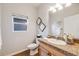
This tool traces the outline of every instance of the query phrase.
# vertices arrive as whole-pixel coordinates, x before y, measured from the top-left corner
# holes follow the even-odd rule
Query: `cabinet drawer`
[[[52,55],[57,56],[64,56],[66,55],[61,52],[57,50],[53,49],[53,53],[55,54]]]
[[[41,56],[48,56],[48,51],[42,47],[40,45],[39,49],[40,51],[39,52]]]
[[[40,47],[41,47],[48,51],[51,55],[58,56],[64,56],[64,52],[63,54],[60,50],[58,50],[52,46],[49,45],[44,43],[40,42]]]

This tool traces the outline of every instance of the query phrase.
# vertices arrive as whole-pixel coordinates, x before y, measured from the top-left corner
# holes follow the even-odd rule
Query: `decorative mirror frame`
[[[46,26],[43,22],[41,22],[39,27],[42,32],[45,30]]]
[[[40,24],[42,21],[42,20],[39,16],[36,22],[39,26]]]

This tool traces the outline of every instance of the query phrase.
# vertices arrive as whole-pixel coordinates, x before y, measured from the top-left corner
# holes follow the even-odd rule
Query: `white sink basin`
[[[67,43],[61,40],[53,39],[46,39],[48,42],[59,45],[66,45]]]

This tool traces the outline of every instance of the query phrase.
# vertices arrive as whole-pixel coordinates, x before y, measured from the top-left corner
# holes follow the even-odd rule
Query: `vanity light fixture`
[[[72,3],[66,3],[65,7],[68,7],[72,5]]]
[[[57,3],[55,7],[59,10],[62,10],[63,8],[63,6],[61,4]]]
[[[54,7],[52,11],[54,14],[56,11],[56,9]]]
[[[52,11],[53,9],[53,7],[51,7],[50,6],[49,11]]]
[[[56,9],[54,7],[50,7],[49,11],[52,11],[54,14],[56,11]]]
[[[54,5],[54,6],[49,8],[49,11],[52,11],[54,14],[57,10],[61,10],[65,7],[68,7],[72,5],[72,3],[68,3],[64,4],[56,3],[56,5]]]

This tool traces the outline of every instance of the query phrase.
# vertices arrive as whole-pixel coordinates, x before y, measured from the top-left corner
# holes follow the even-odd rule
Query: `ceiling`
[[[52,6],[56,4],[54,3],[28,3],[31,4],[33,6],[37,7],[45,5],[46,6],[47,5],[48,6]]]

